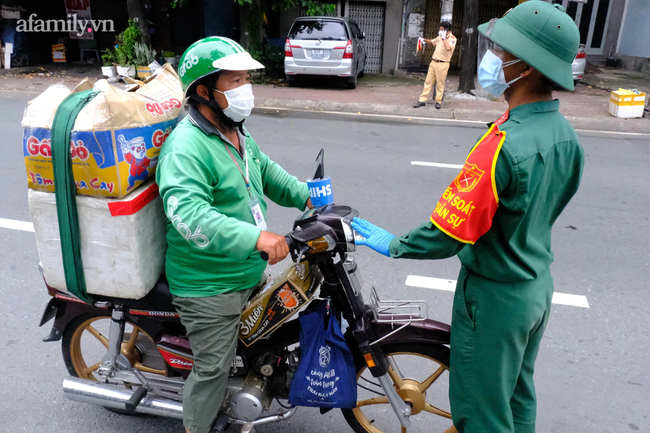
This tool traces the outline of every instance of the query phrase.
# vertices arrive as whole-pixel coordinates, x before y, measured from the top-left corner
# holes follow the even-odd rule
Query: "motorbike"
[[[406,431],[443,431],[452,424],[447,399],[450,325],[427,318],[427,302],[405,300],[389,301],[380,299],[375,289],[364,283],[354,256],[356,234],[350,223],[360,213],[348,206],[330,204],[305,211],[294,222],[293,230],[286,236],[293,262],[280,277],[251,295],[250,304],[242,316],[238,347],[231,364],[226,395],[220,410],[230,424],[242,424],[242,431],[251,431],[254,426],[289,419],[299,409],[286,403],[294,374],[300,362],[299,325],[298,312],[311,302],[331,302],[354,358],[357,375],[358,402],[355,408],[340,410],[351,429],[358,433]],[[47,287],[51,297],[39,325],[55,320],[46,342],[62,341],[63,360],[70,376],[63,380],[64,395],[71,400],[103,406],[127,414],[141,413],[181,419],[183,386],[193,364],[192,350],[175,308],[164,276],[144,298],[137,300],[96,296],[93,304],[85,303],[69,293]],[[367,292],[368,303],[361,293]]]

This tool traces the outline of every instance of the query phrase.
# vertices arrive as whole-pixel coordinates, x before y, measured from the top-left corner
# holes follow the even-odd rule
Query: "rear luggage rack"
[[[427,302],[423,300],[380,300],[377,293],[376,289],[372,286],[370,297],[370,303],[375,321],[379,323],[386,323],[403,325],[418,321],[425,321],[428,317],[428,309]]]

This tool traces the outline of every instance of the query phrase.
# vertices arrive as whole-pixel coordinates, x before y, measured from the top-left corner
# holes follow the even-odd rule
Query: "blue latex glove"
[[[365,245],[378,252],[390,258],[389,243],[396,237],[389,232],[379,227],[378,227],[366,220],[355,217],[351,224],[354,229],[366,239],[355,240],[357,245]]]

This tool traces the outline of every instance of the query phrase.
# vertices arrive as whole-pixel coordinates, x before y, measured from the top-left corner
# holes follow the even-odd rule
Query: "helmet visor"
[[[505,49],[494,42],[490,38],[491,31],[493,26],[497,19],[495,18],[490,20],[488,29],[485,35],[483,33],[479,33],[478,47],[477,64],[477,68],[480,64],[487,51],[490,51],[502,60],[504,60],[505,56]]]

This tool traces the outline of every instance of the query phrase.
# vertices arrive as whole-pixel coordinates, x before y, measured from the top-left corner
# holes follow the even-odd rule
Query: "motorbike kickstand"
[[[242,426],[241,433],[254,433],[254,424],[250,422],[248,423],[247,423]]]

